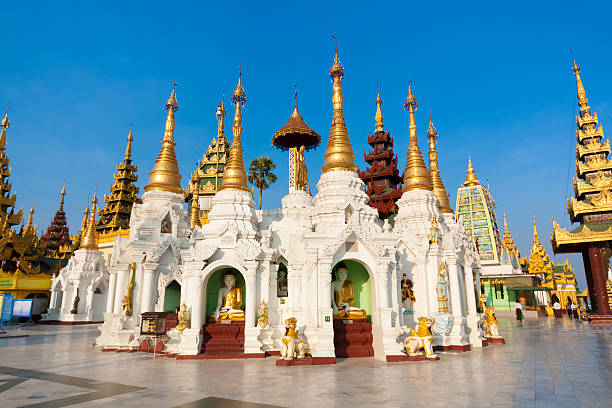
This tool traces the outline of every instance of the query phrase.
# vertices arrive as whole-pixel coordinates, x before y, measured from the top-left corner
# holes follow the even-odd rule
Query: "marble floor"
[[[509,318],[500,318],[500,332],[506,339],[506,345],[495,344],[465,353],[443,353],[437,362],[382,363],[371,358],[339,360],[338,364],[325,366],[277,367],[274,358],[242,360],[177,360],[145,353],[104,353],[92,348],[92,342],[98,331],[96,326],[34,326],[9,329],[9,334],[29,334],[29,337],[0,339],[0,407],[225,407],[229,408],[304,407],[497,407],[612,407],[612,327],[598,328],[568,319],[557,321],[550,318],[528,319],[521,326]]]

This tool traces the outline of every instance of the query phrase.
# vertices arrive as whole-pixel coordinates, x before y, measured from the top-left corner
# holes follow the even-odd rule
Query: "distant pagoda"
[[[520,261],[520,250],[518,250],[510,233],[507,222],[506,214],[504,214],[504,232],[502,240],[502,246],[501,250],[500,263],[503,265],[512,265],[513,269],[517,270],[521,270]]]
[[[14,209],[17,193],[11,194],[11,185],[7,179],[11,175],[10,161],[5,152],[7,142],[6,132],[10,125],[7,113],[0,123],[1,128],[0,139],[0,253],[1,260],[0,267],[0,278],[8,278],[12,287],[16,289],[18,285],[17,279],[29,275],[40,274],[40,259],[44,252],[44,248],[37,236],[37,226],[33,224],[33,218],[34,208],[31,209],[28,224],[17,233],[12,227],[20,223],[23,215],[22,209],[15,213]],[[19,291],[15,289],[14,293],[19,297]]]
[[[596,313],[592,318],[591,323],[612,324],[612,314],[606,284],[609,261],[612,251],[612,160],[607,158],[611,150],[609,140],[602,142],[604,135],[603,128],[599,125],[597,113],[592,114],[580,75],[580,69],[574,60],[573,67],[576,80],[579,115],[576,119],[577,128],[576,135],[577,140],[576,153],[576,172],[577,176],[574,180],[574,198],[568,199],[567,204],[570,222],[581,224],[570,232],[562,228],[553,220],[553,231],[550,236],[554,253],[582,253],[591,307]]]
[[[114,241],[115,236],[129,237],[129,223],[133,204],[138,201],[137,195],[140,189],[133,184],[139,179],[136,173],[138,168],[132,162],[132,144],[133,138],[131,129],[129,130],[124,160],[115,167],[117,171],[114,175],[114,182],[110,188],[110,195],[104,195],[105,206],[97,212],[101,216],[94,226],[99,237],[97,242],[102,243]]]
[[[402,178],[397,167],[397,157],[393,151],[393,139],[388,131],[384,129],[381,105],[383,101],[378,93],[376,100],[377,109],[375,118],[376,122],[376,129],[374,133],[368,136],[368,144],[374,149],[366,154],[364,151],[364,159],[370,167],[363,171],[359,171],[359,176],[366,185],[366,192],[370,198],[368,204],[372,207],[377,209],[380,217],[383,219],[388,218],[397,212],[396,201],[402,196]]]
[[[487,188],[480,184],[475,172],[471,160],[469,156],[466,181],[458,190],[457,196],[456,213],[456,220],[463,216],[463,224],[467,234],[474,240],[483,265],[499,263],[501,240],[495,213],[495,203],[492,196]]]
[[[57,210],[53,219],[45,234],[41,235],[41,241],[45,247],[45,257],[54,258],[69,258],[72,253],[59,250],[63,247],[72,245],[69,233],[66,217],[63,206],[64,206],[65,186],[61,189],[61,197],[59,209]]]
[[[197,188],[197,196],[199,200],[198,210],[200,219],[200,226],[208,223],[208,214],[212,206],[212,199],[218,190],[222,183],[224,170],[229,155],[230,143],[226,138],[224,134],[224,120],[226,113],[223,99],[218,104],[216,115],[218,122],[218,128],[217,137],[212,139],[211,143],[201,159],[197,164],[196,169],[192,174],[185,193],[185,201],[189,203],[191,213],[191,201]]]

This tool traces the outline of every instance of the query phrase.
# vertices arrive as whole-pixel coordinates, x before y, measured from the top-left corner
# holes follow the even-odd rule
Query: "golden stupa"
[[[426,167],[418,144],[416,124],[414,113],[418,106],[417,101],[412,92],[411,85],[411,81],[409,81],[409,86],[408,95],[405,101],[404,107],[409,113],[409,146],[407,154],[407,162],[403,176],[404,184],[403,192],[415,190],[427,190],[432,191],[432,186],[429,172]]]

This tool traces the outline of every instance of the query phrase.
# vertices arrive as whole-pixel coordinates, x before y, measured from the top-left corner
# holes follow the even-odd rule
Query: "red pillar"
[[[593,287],[593,281],[591,272],[591,268],[589,260],[589,255],[588,250],[585,249],[582,253],[583,259],[584,268],[586,279],[589,299],[591,306],[591,310],[594,312],[597,303],[595,299],[595,291]]]
[[[596,301],[596,311],[598,315],[611,315],[606,286],[606,277],[607,268],[604,268],[602,253],[601,248],[596,246],[590,246],[588,250],[590,269],[592,280],[592,288],[594,292],[594,297]]]

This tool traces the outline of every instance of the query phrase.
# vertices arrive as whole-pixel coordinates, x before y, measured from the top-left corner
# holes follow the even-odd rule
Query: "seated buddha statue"
[[[244,321],[245,317],[244,311],[241,308],[243,299],[241,289],[235,286],[236,278],[234,274],[228,273],[224,275],[224,282],[225,286],[219,289],[217,307],[215,311],[211,316],[210,320],[213,321],[227,320],[238,321]]]
[[[335,319],[349,319],[358,320],[367,318],[367,312],[364,310],[353,306],[355,298],[353,282],[346,279],[347,277],[348,270],[344,264],[340,264],[335,272],[336,280],[331,282],[332,295],[333,299],[332,304],[334,316]]]

